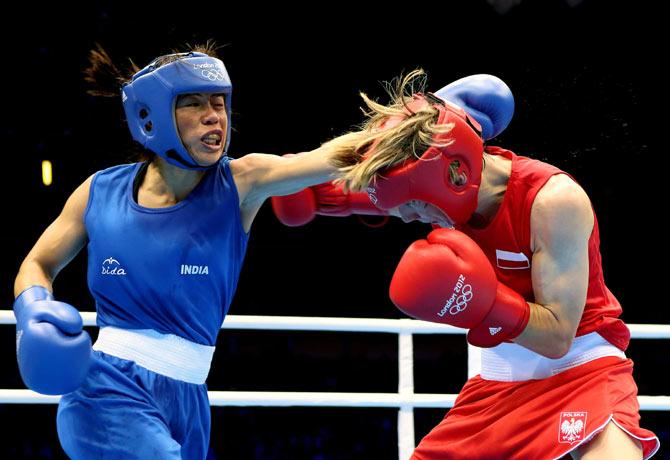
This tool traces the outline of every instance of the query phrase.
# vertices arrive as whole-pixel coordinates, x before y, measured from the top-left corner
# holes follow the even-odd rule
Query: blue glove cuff
[[[20,315],[25,306],[33,302],[41,300],[54,300],[54,295],[43,286],[37,285],[33,285],[22,291],[17,297],[14,302],[13,309],[16,316]]]

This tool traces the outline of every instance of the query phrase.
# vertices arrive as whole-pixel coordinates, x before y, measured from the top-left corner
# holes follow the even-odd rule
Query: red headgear
[[[481,135],[481,128],[477,121],[469,117],[463,109],[451,103],[438,98],[431,93],[415,95],[413,100],[407,105],[408,117],[428,104],[439,110],[437,124],[453,124],[453,128],[446,133],[438,133],[433,136],[433,142],[439,144],[451,143],[444,147],[431,146],[417,159],[409,159],[400,164],[381,172],[367,190],[371,200],[378,208],[385,209],[393,208],[412,200],[420,200],[437,206],[456,224],[466,223],[477,207],[477,197],[480,184],[483,164],[483,141]],[[461,185],[454,184],[450,178],[450,165],[455,161],[460,162],[455,174],[465,180]],[[382,129],[393,127],[402,121],[403,117],[391,117],[381,125]],[[364,156],[368,157],[375,148],[374,144]]]

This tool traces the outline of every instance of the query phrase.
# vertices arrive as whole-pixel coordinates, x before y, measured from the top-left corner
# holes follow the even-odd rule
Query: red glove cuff
[[[317,203],[317,214],[329,216],[336,216],[340,217],[349,216],[353,214],[362,215],[389,215],[386,211],[378,208],[371,202],[368,194],[363,192],[354,192],[344,193],[342,185],[335,185],[331,182],[313,186],[312,189],[315,195]]]
[[[510,340],[518,336],[524,330],[528,323],[530,314],[530,307],[522,296],[508,287],[501,283],[498,283],[496,293],[496,299],[491,309],[482,322],[470,330],[467,335],[467,339],[469,343],[475,346],[485,348],[496,346],[505,341]]]

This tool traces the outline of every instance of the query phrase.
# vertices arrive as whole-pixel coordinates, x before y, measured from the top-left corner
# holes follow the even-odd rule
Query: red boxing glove
[[[317,208],[317,202],[313,191],[309,187],[293,194],[282,196],[275,196],[271,197],[272,208],[275,215],[284,225],[292,227],[301,226],[306,224],[312,220],[316,216]]]
[[[390,297],[394,304],[405,313],[418,319],[449,324],[458,327],[471,329],[466,337],[471,344],[480,347],[492,347],[518,336],[525,328],[529,320],[530,308],[523,297],[498,281],[493,268],[486,256],[476,243],[463,233],[450,229],[438,229],[431,232],[426,239],[414,242],[406,251],[397,267],[390,285]]]
[[[299,226],[304,225],[311,221],[317,214],[342,217],[354,214],[365,215],[388,215],[386,211],[378,208],[371,202],[368,194],[363,192],[345,193],[340,185],[334,185],[331,181],[304,189],[294,194],[283,196],[276,196],[271,199],[274,213],[281,222],[288,226]]]

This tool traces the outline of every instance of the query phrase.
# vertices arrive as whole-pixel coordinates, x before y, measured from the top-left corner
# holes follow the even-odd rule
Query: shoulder
[[[77,195],[81,196],[85,195],[87,198],[90,191],[91,185],[93,181],[99,172],[90,175],[78,186],[72,194],[72,196],[77,196]]]
[[[258,170],[268,166],[269,162],[277,156],[258,153],[249,153],[239,158],[231,160],[229,163],[231,170],[234,175],[243,174],[248,174],[256,170]]]
[[[140,165],[142,163],[128,163],[126,164],[122,164],[109,167],[101,170],[95,173],[94,176],[99,175],[110,175],[127,173]]]
[[[260,192],[264,185],[269,179],[271,175],[286,159],[277,155],[258,153],[250,153],[229,162],[231,173],[238,188],[241,192],[241,195],[252,193]]]
[[[88,203],[89,197],[95,191],[100,192],[101,187],[112,187],[129,179],[129,177],[136,168],[140,166],[140,163],[132,163],[128,164],[123,164],[110,167],[100,170],[92,174],[80,184],[70,197],[70,200],[76,200],[77,203],[85,205]]]
[[[566,174],[555,174],[540,188],[533,203],[533,212],[538,212],[542,214],[554,215],[556,213],[566,212],[571,213],[586,210],[590,212],[591,208],[590,199],[582,187]]]
[[[239,158],[228,161],[231,174],[236,186],[241,205],[246,204],[252,192],[256,187],[264,170],[267,169],[267,155],[256,153],[249,153]]]
[[[68,215],[83,216],[84,212],[89,200],[91,185],[92,182],[97,173],[91,175],[76,188],[67,200],[63,209],[63,214]]]
[[[92,175],[92,187],[98,187],[98,184],[112,186],[119,183],[121,181],[127,181],[134,177],[133,172],[137,170],[141,165],[141,163],[132,163],[128,164],[123,164],[110,167],[98,171]]]
[[[582,187],[566,174],[556,174],[550,178],[538,192],[531,209],[531,230],[533,237],[532,243],[536,245],[541,242],[546,243],[558,240],[588,237],[593,229],[594,217],[590,199]]]

